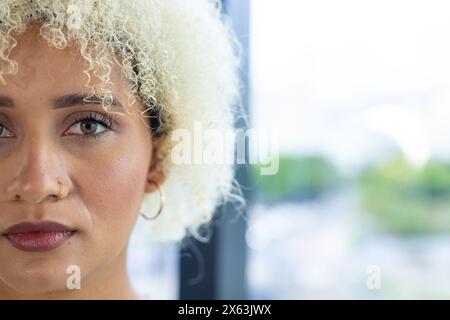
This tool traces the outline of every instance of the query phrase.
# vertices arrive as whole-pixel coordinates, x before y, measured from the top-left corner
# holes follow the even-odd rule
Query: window
[[[448,298],[450,294],[450,235],[450,142],[449,138],[450,100],[450,22],[446,14],[450,8],[447,1],[369,1],[353,0],[283,1],[258,0],[251,2],[250,64],[251,104],[253,126],[260,130],[277,129],[279,136],[279,173],[272,176],[254,175],[255,201],[249,210],[249,226],[247,232],[249,297],[258,299],[353,298]]]

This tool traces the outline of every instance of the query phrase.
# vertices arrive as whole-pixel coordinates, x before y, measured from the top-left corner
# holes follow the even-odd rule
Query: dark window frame
[[[187,238],[179,248],[179,299],[206,299],[210,300],[223,299],[244,299],[248,298],[246,275],[247,250],[245,235],[247,227],[245,219],[247,213],[245,208],[238,213],[234,205],[226,204],[218,208],[211,225],[212,234],[209,242],[202,243],[192,238]],[[222,6],[224,13],[231,17],[236,34],[242,46],[242,57],[241,80],[243,85],[242,100],[244,111],[249,114],[248,70],[249,26],[249,12],[250,0],[222,0]],[[249,186],[250,177],[248,166],[242,165],[236,168],[236,181],[243,186]],[[246,130],[247,124],[243,121],[238,121],[235,127]],[[243,188],[243,195],[247,201],[247,208],[250,195],[248,190]]]

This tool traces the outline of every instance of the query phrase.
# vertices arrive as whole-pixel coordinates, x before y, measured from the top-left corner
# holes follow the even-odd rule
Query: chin
[[[78,270],[83,270],[81,263],[81,259],[77,258],[79,250],[72,246],[49,251],[45,252],[24,252],[16,249],[5,243],[0,243],[0,281],[8,288],[22,294],[41,294],[69,290],[68,285],[73,284],[74,275],[73,266],[80,266]]]
[[[41,258],[37,258],[35,259],[29,259],[29,261],[17,261],[13,264],[6,266],[2,263],[0,271],[0,278],[4,284],[18,293],[27,294],[37,294],[48,293],[65,290],[68,290],[67,285],[67,280],[71,274],[66,273],[68,263],[57,259]]]
[[[32,278],[26,279],[14,277],[7,279],[2,279],[5,284],[16,292],[22,294],[45,294],[57,292],[66,290],[65,283],[64,279],[58,279],[54,277],[47,275],[39,275]]]
[[[32,252],[20,250],[12,245],[2,237],[0,240],[0,281],[8,288],[22,294],[41,294],[69,290],[67,285],[73,277],[74,272],[71,266],[80,266],[78,270],[84,270],[81,266],[82,259],[85,249],[80,242],[74,239],[66,242],[59,247],[52,250]]]

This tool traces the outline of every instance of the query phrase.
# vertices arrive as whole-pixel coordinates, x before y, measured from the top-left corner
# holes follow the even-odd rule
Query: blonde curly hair
[[[163,185],[167,200],[163,214],[156,220],[148,224],[149,235],[156,241],[178,241],[191,234],[201,241],[206,241],[199,231],[201,226],[210,222],[217,205],[231,199],[239,199],[239,188],[233,177],[233,167],[229,164],[174,164],[169,155],[175,143],[169,138],[174,129],[182,128],[193,132],[195,123],[200,122],[205,128],[224,129],[233,128],[234,119],[233,111],[240,108],[240,84],[238,73],[241,61],[239,44],[232,30],[229,18],[221,14],[219,2],[205,0],[0,0],[0,82],[5,83],[5,75],[17,73],[19,65],[9,57],[17,42],[13,36],[24,32],[29,24],[39,23],[41,36],[51,45],[62,50],[71,43],[76,43],[88,66],[83,72],[91,94],[101,92],[102,106],[108,111],[112,101],[110,73],[114,62],[119,65],[123,75],[131,85],[129,106],[137,99],[147,108],[140,114],[147,118],[151,134],[160,140],[162,163],[169,176]],[[143,212],[155,212],[159,203],[157,192],[144,195],[141,208]],[[100,84],[95,88],[90,84],[93,77]]]

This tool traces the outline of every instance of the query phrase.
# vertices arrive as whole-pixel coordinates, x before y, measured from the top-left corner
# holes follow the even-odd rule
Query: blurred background
[[[130,273],[137,288],[153,299],[430,299],[450,298],[450,21],[450,2],[434,0],[339,0],[225,0],[222,9],[231,19],[243,49],[244,65],[241,76],[245,85],[244,106],[250,116],[250,123],[238,122],[240,128],[252,127],[261,133],[276,136],[279,168],[275,175],[261,175],[262,163],[237,165],[237,179],[242,185],[247,206],[242,216],[231,204],[218,209],[212,239],[207,244],[188,239],[182,244],[149,244],[138,230],[133,236],[130,248]]]

